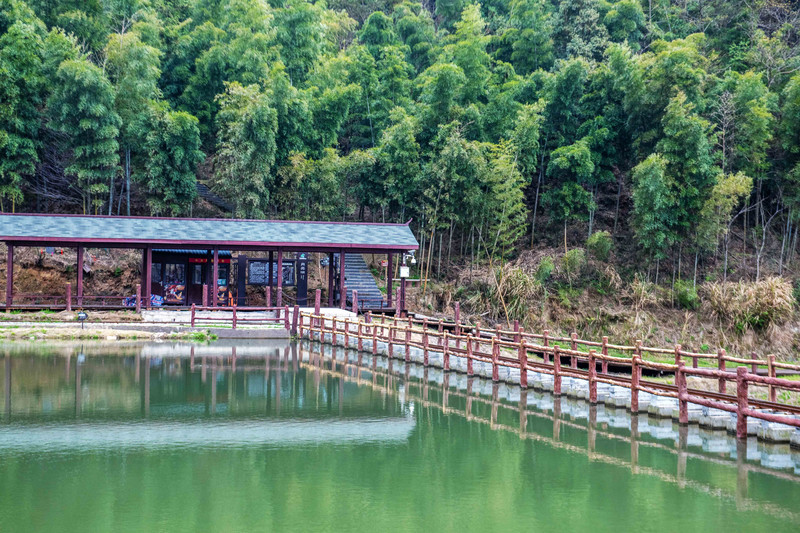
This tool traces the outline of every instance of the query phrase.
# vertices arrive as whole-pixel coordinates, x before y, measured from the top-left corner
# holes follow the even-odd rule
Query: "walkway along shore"
[[[644,348],[638,341],[631,356],[609,356],[608,350],[613,349],[623,353],[629,347],[610,345],[605,338],[602,343],[578,341],[575,335],[568,339],[569,347],[559,345],[564,339],[526,333],[518,329],[508,331],[498,328],[484,332],[472,327],[464,335],[457,322],[453,334],[440,323],[435,324],[412,319],[374,318],[369,314],[362,318],[348,318],[300,312],[297,327],[298,337],[354,348],[439,368],[516,384],[523,388],[528,386],[585,399],[591,404],[603,403],[627,408],[634,414],[645,411],[660,417],[673,418],[681,424],[697,423],[708,427],[725,429],[742,439],[752,435],[766,441],[789,443],[800,448],[800,406],[778,401],[778,391],[800,392],[800,382],[749,372],[762,364],[768,364],[772,374],[779,364],[771,357],[767,361],[736,359],[720,354],[718,369],[689,367],[683,361],[684,357],[700,358],[705,355],[682,352],[678,346],[674,351],[675,363],[658,363],[643,359]],[[718,392],[690,389],[686,381],[690,375],[718,381]],[[641,378],[643,370],[675,373],[675,386]],[[762,386],[768,389],[768,400],[751,399],[749,392],[753,386]],[[608,364],[630,370],[624,374],[609,373]],[[728,382],[736,383],[736,394],[727,394]],[[725,369],[726,362],[742,365],[731,371]],[[579,344],[590,345],[589,351],[581,351]]]

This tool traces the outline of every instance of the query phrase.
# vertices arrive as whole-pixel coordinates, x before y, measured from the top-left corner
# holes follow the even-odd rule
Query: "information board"
[[[269,282],[269,260],[248,260],[248,285],[267,285]],[[295,286],[295,260],[284,260],[282,265],[283,269],[282,276],[282,286]],[[272,285],[277,287],[277,261],[272,262]]]

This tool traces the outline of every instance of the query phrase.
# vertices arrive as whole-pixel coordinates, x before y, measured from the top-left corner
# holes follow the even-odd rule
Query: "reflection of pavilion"
[[[101,429],[103,433],[119,433],[120,445],[126,444],[124,428],[129,426],[145,433],[130,440],[156,443],[168,438],[170,424],[175,426],[174,437],[177,442],[207,433],[209,443],[226,441],[226,432],[237,436],[244,442],[280,443],[307,442],[295,434],[301,429],[320,441],[341,441],[366,438],[367,434],[389,442],[405,437],[414,425],[397,401],[388,401],[385,394],[300,365],[297,349],[284,344],[282,348],[223,346],[215,348],[186,345],[185,354],[172,351],[169,356],[141,355],[159,353],[148,348],[134,356],[83,356],[53,357],[45,365],[39,357],[5,356],[4,361],[3,411],[5,420],[24,424],[46,442],[58,435],[90,445],[102,436],[88,436],[84,428]],[[44,429],[38,426],[38,422],[66,420],[82,422]],[[8,447],[18,436],[1,440]]]

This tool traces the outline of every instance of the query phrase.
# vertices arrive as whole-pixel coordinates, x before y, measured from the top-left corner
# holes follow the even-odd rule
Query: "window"
[[[218,286],[222,287],[226,287],[228,284],[228,267],[220,265],[218,273]]]
[[[164,266],[163,279],[163,284],[167,286],[172,285],[183,285],[185,282],[185,264],[166,263]]]
[[[151,282],[160,284],[162,281],[162,263],[153,263],[151,270]]]
[[[192,283],[195,285],[200,285],[203,283],[202,276],[202,264],[191,264],[192,272]]]

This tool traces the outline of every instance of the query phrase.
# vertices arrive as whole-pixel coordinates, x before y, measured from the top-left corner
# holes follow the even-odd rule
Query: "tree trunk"
[[[130,167],[130,149],[128,148],[125,155],[126,188],[126,212],[127,216],[131,216],[130,185],[131,170]]]
[[[614,221],[613,234],[616,234],[618,223],[619,210],[620,202],[622,187],[622,176],[618,180],[618,190],[616,202]]]
[[[564,243],[565,255],[568,251],[567,244],[567,221],[565,217],[564,224]]]

